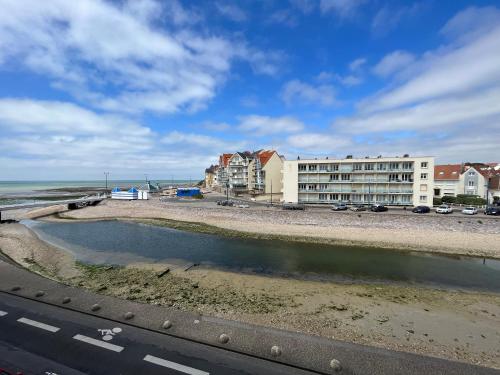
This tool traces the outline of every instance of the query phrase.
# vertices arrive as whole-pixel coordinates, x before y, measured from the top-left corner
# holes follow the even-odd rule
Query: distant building
[[[220,168],[216,165],[211,165],[210,167],[205,170],[205,178],[204,183],[205,187],[210,188],[212,188],[218,185],[218,168]]]
[[[486,199],[489,191],[489,200],[492,200],[496,193],[495,186],[496,177],[500,174],[497,163],[466,163],[460,164],[436,165],[434,169],[434,194],[436,197],[451,196],[456,196],[460,194],[473,195]]]
[[[363,204],[411,205],[416,206],[421,205],[432,206],[434,189],[434,157],[410,157],[406,155],[401,157],[354,158],[350,156],[345,159],[317,159],[284,161],[283,170],[283,198],[284,202],[301,203],[328,203],[341,202]]]
[[[279,155],[275,150],[260,150],[254,153],[254,157],[249,164],[249,190],[255,194],[261,194],[268,195],[272,193],[280,197],[282,190],[282,173],[284,157]]]

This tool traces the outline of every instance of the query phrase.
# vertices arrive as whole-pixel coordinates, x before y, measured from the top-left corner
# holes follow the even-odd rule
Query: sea
[[[5,198],[21,196],[31,196],[44,195],[48,193],[54,193],[53,189],[61,189],[68,188],[72,190],[79,188],[99,188],[105,188],[105,180],[72,180],[70,181],[0,181],[0,198]],[[115,186],[122,188],[139,187],[145,184],[146,180],[108,180],[107,188],[111,190]],[[198,182],[198,180],[150,180],[151,184],[156,185],[157,183],[162,187],[175,186]]]

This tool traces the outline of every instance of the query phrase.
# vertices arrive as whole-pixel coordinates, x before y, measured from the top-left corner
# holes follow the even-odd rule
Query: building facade
[[[495,193],[494,185],[496,180],[495,177],[500,173],[495,168],[495,163],[465,163],[461,164],[436,165],[434,175],[434,194],[436,197],[464,195],[473,195],[485,199],[487,198],[491,201]]]
[[[218,166],[216,165],[211,165],[209,168],[205,169],[205,187],[210,188],[214,188],[212,187],[218,186]]]
[[[280,156],[275,150],[261,150],[254,153],[254,157],[249,164],[249,189],[252,193],[265,195],[276,194],[277,199],[282,194],[282,173],[284,157]]]
[[[403,157],[352,158],[340,159],[304,160],[284,161],[283,168],[283,198],[284,202],[301,203],[331,203],[342,202],[356,204],[372,204],[376,203],[402,206],[411,205],[415,206],[420,205],[432,206],[434,191],[434,157]]]

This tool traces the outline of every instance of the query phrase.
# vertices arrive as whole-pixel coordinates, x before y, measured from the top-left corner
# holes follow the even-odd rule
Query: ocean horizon
[[[54,189],[69,188],[105,188],[106,185],[105,180],[40,180],[24,181],[0,181],[0,195],[33,194],[39,193]],[[139,187],[147,182],[144,180],[108,180],[107,187],[111,189],[116,186],[123,188],[132,187]],[[149,181],[154,185],[159,184],[163,186],[185,184],[190,182],[190,180],[162,179]],[[196,183],[202,179],[192,179],[191,182]]]

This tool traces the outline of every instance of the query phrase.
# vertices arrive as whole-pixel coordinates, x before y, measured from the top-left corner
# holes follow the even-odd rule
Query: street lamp
[[[105,193],[107,196],[108,192],[108,180],[109,172],[104,172],[105,178]]]
[[[229,181],[226,181],[226,201],[229,201],[229,185],[230,187]]]

